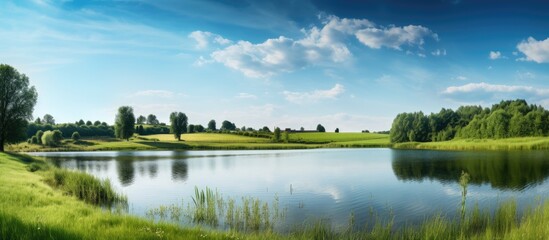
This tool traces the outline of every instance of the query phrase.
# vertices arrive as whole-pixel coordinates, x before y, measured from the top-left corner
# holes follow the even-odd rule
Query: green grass
[[[294,142],[315,143],[335,143],[350,142],[373,141],[389,143],[389,135],[385,134],[365,133],[347,133],[317,132],[312,132],[302,133],[296,132],[298,133],[290,133],[290,141]]]
[[[535,206],[520,218],[516,214],[517,204],[512,201],[503,203],[493,214],[476,208],[468,212],[464,219],[449,219],[441,215],[430,217],[422,224],[396,229],[392,229],[392,222],[375,222],[370,229],[359,228],[341,232],[334,231],[326,222],[316,221],[299,226],[293,231],[287,234],[278,234],[271,231],[245,232],[230,231],[226,232],[208,229],[184,228],[172,224],[162,223],[154,223],[150,220],[124,215],[120,213],[103,210],[99,207],[85,202],[73,195],[69,195],[61,188],[56,188],[47,184],[49,174],[56,170],[40,161],[24,155],[0,153],[0,239],[522,239],[545,239],[549,234],[549,201]],[[262,204],[251,199],[245,207],[238,208],[233,205],[232,216],[239,215],[239,219],[250,219],[250,227],[256,228],[257,224],[261,224]],[[28,171],[28,166],[34,163],[40,167],[35,172]],[[231,203],[226,204],[230,209]],[[208,202],[205,196],[204,202]]]
[[[162,134],[142,136],[137,136],[129,141],[125,141],[112,138],[99,138],[83,139],[77,142],[70,140],[65,140],[60,146],[54,147],[49,147],[35,144],[21,143],[7,146],[7,150],[21,152],[58,151],[106,151],[129,150],[180,150],[184,149],[193,150],[250,150],[273,149],[296,149],[319,148],[365,147],[385,147],[390,146],[388,136],[384,134],[352,133],[290,133],[290,143],[274,143],[271,139],[256,137],[243,136],[234,134],[214,133],[195,133],[191,134],[182,134],[182,141],[175,140],[172,134]]]
[[[526,150],[549,149],[549,138],[545,137],[523,137],[521,138],[491,139],[455,139],[450,141],[438,142],[417,143],[417,142],[404,143],[394,144],[393,147],[403,149],[425,149],[448,150]]]
[[[45,181],[55,187],[62,189],[66,194],[75,196],[79,199],[89,203],[107,206],[110,206],[117,203],[126,203],[127,201],[126,197],[115,192],[109,180],[101,180],[91,175],[85,173],[67,170],[65,169],[53,169]]]

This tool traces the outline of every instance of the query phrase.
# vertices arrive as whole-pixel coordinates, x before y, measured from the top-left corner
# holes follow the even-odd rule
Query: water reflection
[[[172,179],[172,180],[179,181],[186,181],[188,176],[188,166],[187,161],[186,159],[182,159],[180,160],[176,160],[172,161],[171,173]]]
[[[489,184],[495,188],[502,189],[521,190],[544,182],[549,175],[549,161],[547,161],[547,152],[539,151],[516,151],[512,152],[504,151],[480,152],[454,152],[432,151],[403,150],[401,151],[392,151],[392,166],[394,174],[399,180],[410,181],[435,180],[442,182],[457,182],[462,171],[469,173],[471,177],[470,183],[479,185],[482,184]]]
[[[509,198],[516,198],[518,203],[523,205],[538,196],[549,196],[549,152],[456,152],[434,151],[409,151],[386,149],[317,149],[313,150],[263,151],[186,151],[87,152],[71,153],[34,153],[45,158],[60,167],[85,171],[101,178],[109,178],[116,189],[128,196],[131,214],[142,215],[152,208],[192,202],[191,198],[194,194],[194,187],[218,189],[224,196],[239,199],[243,197],[253,197],[274,205],[275,197],[281,209],[287,209],[287,227],[317,218],[331,219],[335,225],[348,222],[350,213],[355,213],[357,224],[362,226],[379,216],[394,216],[395,225],[412,223],[434,214],[441,213],[452,217],[461,201],[461,194],[458,180],[462,169],[472,175],[468,195],[469,204],[475,204],[493,211],[494,202]]]
[[[116,162],[117,170],[118,174],[118,178],[122,186],[127,186],[132,184],[134,180],[135,173],[134,162],[131,160],[118,159],[117,157]]]

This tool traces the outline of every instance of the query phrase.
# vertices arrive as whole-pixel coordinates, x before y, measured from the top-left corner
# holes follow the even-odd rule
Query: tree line
[[[545,136],[549,135],[549,111],[538,105],[529,104],[524,99],[506,100],[499,103],[495,104],[490,108],[483,108],[480,106],[462,106],[455,110],[442,108],[439,113],[432,113],[426,116],[423,112],[403,113],[398,114],[394,120],[390,132],[390,138],[392,143],[407,142],[420,142],[445,141],[457,138],[497,139],[513,137],[540,136]]]
[[[73,123],[56,124],[54,117],[46,113],[42,118],[38,117],[33,121],[32,113],[36,104],[38,95],[34,86],[29,86],[29,78],[24,74],[20,73],[14,68],[6,64],[0,64],[0,152],[3,152],[5,143],[16,143],[26,140],[30,143],[41,144],[53,146],[59,144],[63,138],[71,137],[75,141],[79,141],[81,137],[112,136],[128,140],[135,133],[143,135],[149,134],[172,133],[176,139],[180,140],[183,133],[206,132],[242,132],[249,135],[260,136],[264,137],[272,131],[266,126],[257,131],[252,128],[237,128],[235,123],[226,120],[221,123],[221,129],[217,129],[215,120],[211,120],[207,126],[188,124],[188,117],[182,112],[173,112],[170,116],[170,125],[168,126],[164,123],[160,123],[154,114],[150,114],[146,117],[141,115],[136,118],[131,107],[127,106],[120,107],[115,117],[115,126],[110,126],[105,122],[80,120]],[[276,127],[275,136],[276,140],[280,141],[280,129]],[[325,128],[320,123],[317,127],[317,132],[325,132]],[[288,131],[285,131],[284,140],[288,141]],[[149,125],[144,127],[144,123]]]

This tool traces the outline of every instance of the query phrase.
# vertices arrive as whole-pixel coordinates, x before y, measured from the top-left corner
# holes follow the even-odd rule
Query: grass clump
[[[54,169],[51,178],[47,181],[53,186],[59,188],[69,195],[76,196],[77,198],[89,203],[93,204],[110,206],[114,203],[123,203],[127,201],[126,197],[120,194],[116,193],[108,179],[102,180],[88,174],[64,169]]]
[[[195,186],[195,196],[191,198],[194,204],[193,219],[194,222],[200,223],[204,222],[213,226],[217,226],[218,220],[216,212],[217,204],[217,200],[219,196],[218,192],[214,193],[210,188],[206,188],[204,192],[204,190],[200,190]]]

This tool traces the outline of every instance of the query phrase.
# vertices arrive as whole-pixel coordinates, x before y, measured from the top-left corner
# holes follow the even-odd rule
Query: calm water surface
[[[271,204],[277,195],[280,207],[286,210],[286,220],[278,228],[283,229],[305,221],[329,219],[335,227],[346,225],[352,212],[355,216],[357,224],[364,224],[372,220],[372,212],[385,217],[392,214],[396,225],[421,221],[427,216],[440,213],[452,216],[458,212],[461,200],[461,189],[457,181],[462,171],[468,172],[471,176],[467,200],[468,208],[478,203],[480,207],[492,208],[500,202],[512,198],[517,200],[520,209],[535,203],[536,199],[549,197],[549,151],[481,152],[469,152],[375,149],[316,149],[310,150],[213,151],[153,151],[38,153],[33,154],[44,157],[58,166],[87,172],[101,178],[108,178],[119,191],[127,195],[131,214],[145,216],[147,210],[170,204],[190,203],[196,186],[203,189],[209,187],[218,190],[223,196],[238,199],[243,196],[255,197]]]

